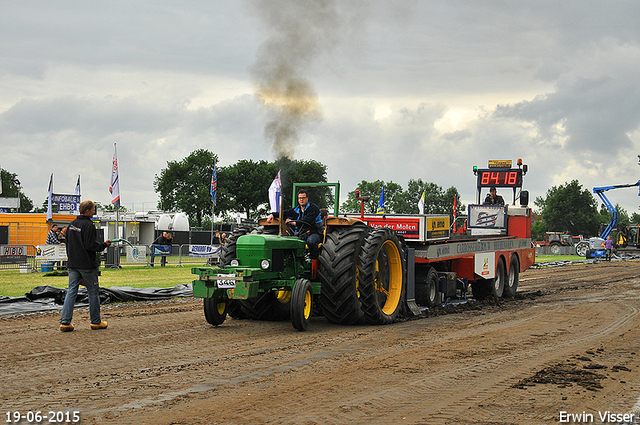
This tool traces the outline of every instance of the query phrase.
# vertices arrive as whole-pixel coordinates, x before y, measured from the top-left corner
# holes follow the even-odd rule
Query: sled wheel
[[[511,298],[515,297],[518,285],[519,277],[519,270],[520,266],[518,258],[514,253],[511,258],[508,275],[504,289],[503,296],[506,298]]]
[[[440,304],[440,300],[438,288],[439,279],[437,273],[434,268],[430,267],[425,268],[420,268],[417,272],[418,277],[416,280],[416,301],[418,305],[425,306],[430,308]]]
[[[494,296],[495,298],[499,298],[503,296],[506,278],[507,278],[505,261],[503,257],[500,257],[496,266],[496,273],[492,283],[490,286],[490,295]]]
[[[313,295],[311,282],[307,279],[302,278],[295,281],[291,297],[291,318],[293,327],[300,331],[304,331],[308,328],[310,320],[312,308],[312,301]]]

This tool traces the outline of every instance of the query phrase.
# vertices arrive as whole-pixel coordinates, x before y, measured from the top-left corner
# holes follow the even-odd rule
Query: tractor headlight
[[[240,265],[240,263],[238,259],[234,259],[230,261],[230,266],[235,267],[241,266]]]
[[[270,267],[270,261],[267,259],[262,259],[260,265],[262,270],[268,270]]]

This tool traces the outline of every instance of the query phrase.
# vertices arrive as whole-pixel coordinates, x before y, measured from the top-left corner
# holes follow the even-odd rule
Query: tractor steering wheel
[[[293,220],[295,221],[298,228],[297,232],[294,226],[289,223],[287,223],[287,227],[289,234],[297,237],[305,232],[310,229],[311,225],[307,222],[300,220]]]

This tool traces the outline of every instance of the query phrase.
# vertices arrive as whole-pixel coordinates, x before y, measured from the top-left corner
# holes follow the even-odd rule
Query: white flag
[[[419,213],[420,214],[424,214],[425,198],[425,193],[423,190],[423,192],[420,199],[418,203]]]
[[[280,205],[281,187],[280,170],[269,188],[269,197],[270,207],[272,212],[279,212]]]
[[[120,199],[119,182],[118,169],[117,154],[116,145],[114,142],[114,152],[112,166],[112,172],[111,181],[110,185],[109,190],[112,196],[111,204],[117,207],[121,206],[120,205]]]
[[[48,203],[46,216],[46,220],[48,221],[52,219],[52,193],[53,187],[52,189],[53,181],[53,173],[51,173],[49,185],[48,190]]]
[[[80,196],[80,175],[78,175],[77,182],[75,190],[75,195]],[[80,215],[79,210],[79,199],[78,197],[78,201],[76,204],[73,214],[78,215]]]

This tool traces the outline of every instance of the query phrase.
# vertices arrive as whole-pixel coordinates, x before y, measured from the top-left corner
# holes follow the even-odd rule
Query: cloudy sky
[[[315,159],[327,165],[329,181],[341,181],[343,194],[354,189],[360,180],[386,180],[406,186],[411,177],[458,189],[466,205],[475,201],[474,165],[485,167],[488,159],[522,159],[530,166],[524,182],[533,199],[545,195],[549,187],[577,179],[585,188],[637,182],[640,177],[640,24],[640,3],[633,1],[395,1],[205,0],[159,1],[59,2],[27,1],[3,2],[0,22],[0,165],[19,177],[25,192],[37,205],[45,201],[50,172],[54,174],[55,193],[73,193],[77,174],[81,174],[83,198],[107,204],[112,155],[117,143],[122,204],[130,209],[155,209],[158,199],[153,189],[154,176],[171,160],[180,160],[197,148],[215,151],[222,165],[231,165],[241,159],[273,160],[283,151],[298,159]],[[634,213],[640,204],[636,188],[607,192],[609,199]]]

